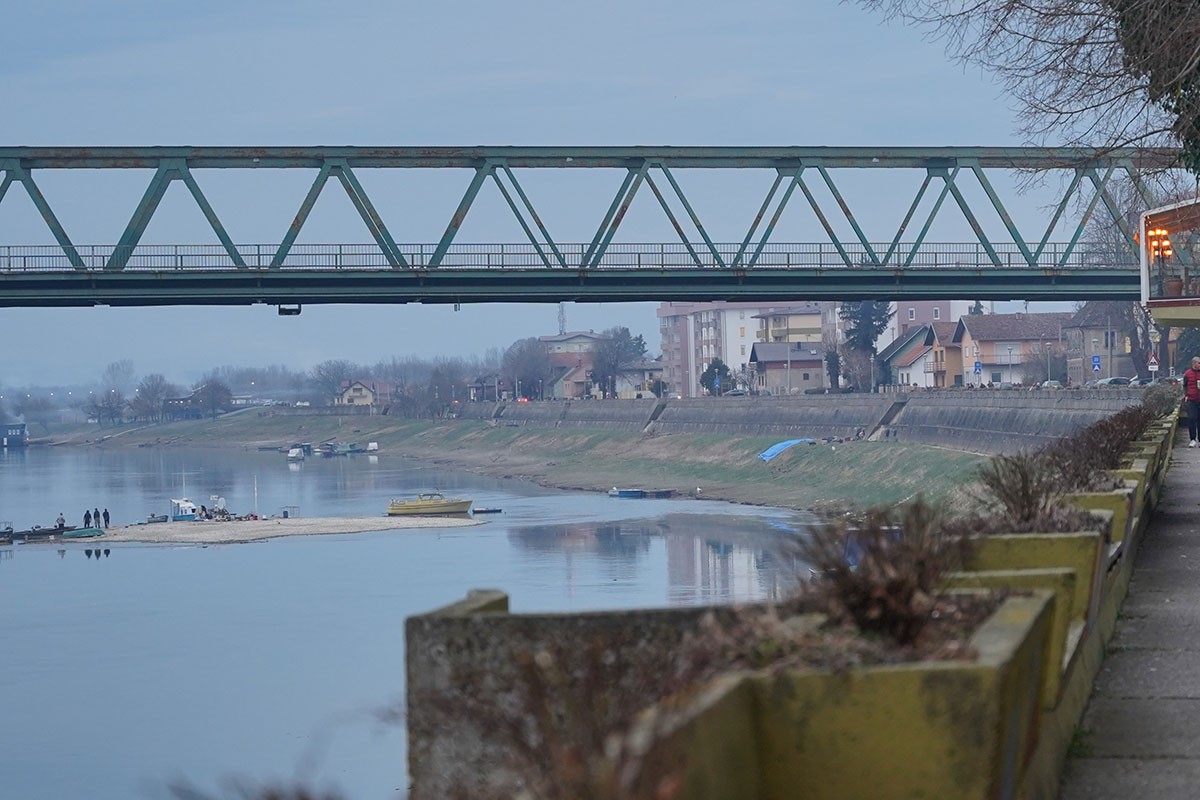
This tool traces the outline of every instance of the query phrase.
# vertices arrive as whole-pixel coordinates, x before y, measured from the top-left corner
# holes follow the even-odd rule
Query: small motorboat
[[[286,457],[288,462],[294,462],[303,461],[305,458],[305,451],[300,447],[292,447],[287,452]]]
[[[483,514],[493,514],[502,513],[502,509],[498,507],[479,507],[473,509],[472,513],[476,515]]]
[[[415,499],[394,499],[390,501],[387,512],[387,516],[421,516],[455,514],[465,514],[469,512],[473,501],[469,499],[455,498],[449,498],[439,492],[419,493]]]
[[[147,524],[162,523],[166,523],[169,518],[167,514],[151,514],[147,516],[146,522]]]
[[[621,489],[614,487],[608,491],[608,497],[628,498],[637,499],[644,498],[646,494],[645,490],[635,489]]]

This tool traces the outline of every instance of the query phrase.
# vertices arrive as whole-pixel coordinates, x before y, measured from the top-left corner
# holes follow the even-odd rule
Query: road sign
[[[1101,372],[1101,355],[1093,355],[1092,358],[1092,372]]]
[[[981,361],[975,361],[974,364],[974,373],[978,375],[982,373],[982,365]]]
[[[1156,367],[1159,365],[1159,361],[1156,355],[1152,353],[1149,355],[1148,362],[1148,366],[1152,367]]]
[[[1149,371],[1153,373],[1159,371],[1160,367],[1157,363],[1150,363],[1148,366]]]

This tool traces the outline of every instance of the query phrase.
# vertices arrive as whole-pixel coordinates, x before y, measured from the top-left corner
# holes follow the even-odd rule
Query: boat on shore
[[[305,460],[305,453],[303,449],[299,447],[292,447],[287,452],[286,457],[289,462],[297,462]]]
[[[77,530],[77,526],[50,527],[34,526],[29,529],[23,530],[14,530],[7,528],[0,530],[0,537],[13,542],[22,542],[50,540],[58,536],[68,536],[73,532]]]
[[[467,514],[470,510],[473,501],[469,499],[457,498],[449,498],[439,492],[419,493],[415,499],[394,499],[390,501],[387,512],[387,516],[422,516],[456,514]]]
[[[171,499],[171,506],[170,517],[171,521],[195,521],[198,517],[198,506],[187,498]]]
[[[105,530],[98,528],[90,527],[88,528],[79,528],[64,532],[61,534],[63,538],[93,538],[105,535]]]
[[[675,489],[621,489],[614,487],[606,493],[611,497],[638,499],[648,498],[663,499],[675,497]]]

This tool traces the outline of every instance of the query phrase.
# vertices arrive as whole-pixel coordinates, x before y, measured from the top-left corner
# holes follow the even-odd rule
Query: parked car
[[[1115,376],[1098,380],[1096,385],[1103,386],[1126,386],[1130,384],[1130,379],[1126,377]]]
[[[747,392],[743,390],[739,389],[735,389],[724,393],[724,396],[729,397],[739,397],[746,396]]]
[[[1040,388],[1045,389],[1060,389],[1064,388],[1064,384],[1057,380],[1047,380],[1040,383]]]

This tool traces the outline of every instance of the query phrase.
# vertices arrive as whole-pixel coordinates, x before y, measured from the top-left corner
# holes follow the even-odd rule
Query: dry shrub
[[[1063,491],[1058,471],[1052,460],[1035,452],[1020,452],[1015,454],[994,456],[979,469],[977,476],[980,488],[976,498],[985,508],[987,517],[1000,516],[1013,527],[1022,528],[1047,517],[1061,505]]]
[[[1147,388],[1143,395],[1142,404],[1151,416],[1156,419],[1178,411],[1183,396],[1181,386],[1165,383],[1160,383]]]
[[[917,639],[937,605],[942,575],[962,567],[969,557],[973,547],[970,537],[960,528],[945,525],[943,511],[920,498],[901,507],[870,509],[855,517],[830,520],[816,527],[799,545],[799,552],[814,569],[814,580],[806,586],[807,598],[835,622],[851,621],[860,632],[879,635],[896,644],[909,645]]]

